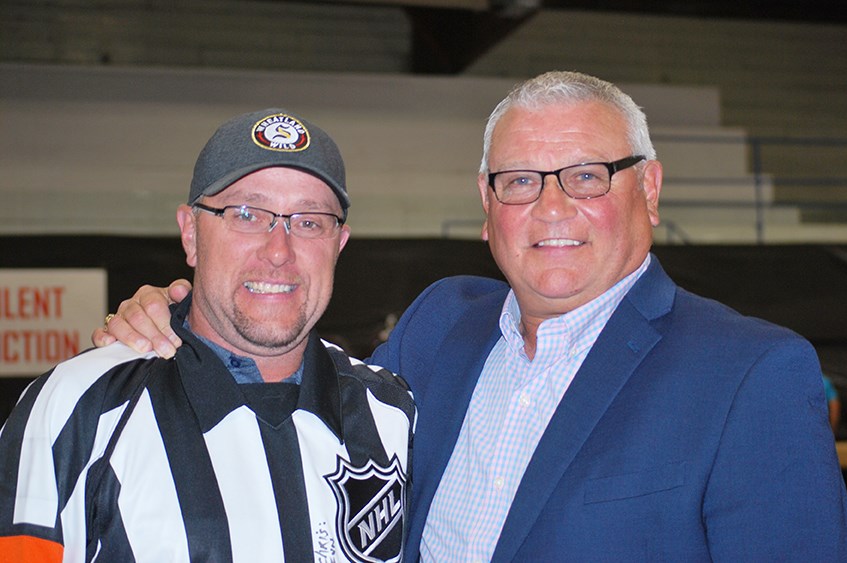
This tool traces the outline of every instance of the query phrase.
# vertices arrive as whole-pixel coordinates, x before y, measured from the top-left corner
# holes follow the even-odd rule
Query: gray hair
[[[497,123],[507,111],[513,107],[538,109],[550,104],[595,101],[607,104],[620,111],[627,124],[627,137],[633,154],[643,155],[649,160],[656,159],[656,152],[650,137],[646,117],[643,111],[630,97],[613,84],[595,77],[577,72],[561,71],[550,71],[516,85],[507,96],[494,109],[488,119],[484,134],[483,154],[479,172],[485,175],[488,171],[488,160],[493,132]]]

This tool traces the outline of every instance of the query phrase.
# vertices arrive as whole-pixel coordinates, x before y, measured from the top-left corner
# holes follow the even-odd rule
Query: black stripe
[[[340,376],[343,419],[344,426],[345,446],[349,454],[350,461],[354,467],[364,467],[371,458],[382,467],[388,467],[389,459],[379,434],[372,411],[368,408],[367,389],[361,382],[351,377]]]
[[[63,510],[73,492],[80,474],[90,459],[100,417],[103,413],[111,410],[128,401],[143,383],[149,361],[139,360],[114,367],[102,376],[81,396],[67,422],[55,440],[52,450],[56,465],[55,469],[59,499],[59,511]],[[78,377],[78,374],[71,373],[63,377]]]
[[[96,531],[94,535],[89,535],[86,553],[86,561],[92,561],[96,553],[98,560],[133,563],[135,558],[129,541],[118,504],[121,486],[111,466],[106,466],[97,482],[90,485],[97,487],[94,515],[88,533]],[[102,542],[99,553],[97,551],[98,541]]]
[[[300,451],[294,420],[290,417],[276,430],[265,424],[259,425],[272,481],[278,513],[280,517],[283,541],[284,554],[286,561],[313,561],[312,532]]]
[[[175,377],[172,369],[163,369],[152,376],[148,388],[174,480],[187,535],[190,561],[227,562],[232,561],[232,550],[226,512],[208,451],[196,418],[184,392],[180,377]]]
[[[22,438],[36,398],[50,374],[50,371],[34,381],[24,393],[6,421],[0,439],[0,449],[4,454],[0,459],[0,535],[14,535],[19,528],[13,528],[12,525],[21,451]],[[46,537],[55,541],[61,541],[61,531],[57,531],[46,536],[39,533],[39,537]]]
[[[395,375],[388,371],[381,368],[375,373],[370,368],[363,366],[354,366],[356,377],[364,383],[375,397],[381,402],[399,409],[404,413],[411,424],[415,419],[416,412],[413,398],[410,394],[408,385],[403,378]]]

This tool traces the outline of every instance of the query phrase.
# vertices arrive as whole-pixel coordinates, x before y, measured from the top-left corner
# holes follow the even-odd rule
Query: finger
[[[169,358],[175,354],[175,346],[173,341],[169,340],[168,334],[164,333],[162,327],[151,315],[162,317],[161,311],[157,311],[157,303],[155,299],[145,305],[137,301],[129,300],[122,302],[115,317],[113,317],[107,326],[107,331],[120,341],[126,344],[135,350],[143,353],[153,350],[162,357]],[[160,307],[164,312],[167,320],[164,321],[164,326],[167,331],[172,333],[169,324],[170,316],[166,305]],[[164,300],[159,293],[159,301]]]
[[[152,340],[147,336],[135,330],[131,324],[127,322],[120,312],[112,317],[105,326],[105,330],[114,338],[130,347],[140,353],[146,353],[154,349]],[[140,310],[140,308],[136,305],[135,309]],[[122,303],[121,307],[127,310]]]
[[[171,283],[167,289],[167,295],[172,303],[180,303],[188,294],[192,288],[191,283],[184,279],[178,279]]]
[[[132,327],[136,331],[148,338],[157,352],[165,357],[171,357],[175,351],[171,349],[180,346],[182,342],[170,326],[171,314],[169,307],[168,289],[150,286],[144,286],[136,292],[133,300],[125,301],[119,309],[124,318]],[[167,351],[168,355],[162,353]]]
[[[99,327],[93,331],[91,338],[92,343],[97,347],[103,347],[115,342],[116,338],[110,334],[102,327]]]

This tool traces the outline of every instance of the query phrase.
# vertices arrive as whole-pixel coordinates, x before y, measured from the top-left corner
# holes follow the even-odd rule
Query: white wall
[[[215,128],[229,117],[245,111],[281,105],[322,126],[338,141],[347,163],[349,188],[353,202],[349,218],[355,236],[478,236],[482,216],[475,182],[485,118],[515,80],[474,77],[449,78],[351,74],[157,69],[6,65],[0,65],[0,182],[0,233],[39,233],[176,234],[174,210],[185,198],[195,157]],[[680,128],[684,122],[698,123],[698,132],[719,122],[719,96],[715,88],[668,87],[645,85],[623,85],[645,108],[655,128]]]

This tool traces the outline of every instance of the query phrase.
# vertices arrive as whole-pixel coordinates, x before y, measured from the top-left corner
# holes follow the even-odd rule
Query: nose
[[[532,212],[533,216],[546,221],[557,221],[566,219],[573,216],[577,208],[577,201],[566,194],[555,175],[547,175],[544,180],[544,186],[537,201],[533,204],[533,208]]]
[[[267,261],[276,267],[280,266],[294,259],[293,236],[288,232],[287,225],[280,220],[278,224],[269,233],[262,235],[265,239],[258,252],[258,257],[263,260]]]

